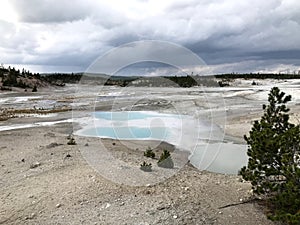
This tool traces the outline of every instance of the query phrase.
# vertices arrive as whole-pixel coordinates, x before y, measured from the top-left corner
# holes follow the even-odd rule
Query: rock
[[[173,215],[173,218],[176,219],[179,217],[177,215]]]
[[[155,215],[155,211],[148,211],[148,214],[151,215]]]
[[[24,157],[21,161],[21,162],[25,162],[25,161]]]
[[[45,147],[48,149],[56,147],[61,145],[63,144],[59,144],[55,142],[51,143]]]
[[[159,206],[158,208],[157,206],[157,210],[163,210],[167,207],[163,206]]]
[[[64,157],[67,158],[73,157],[69,154],[68,154]]]
[[[248,191],[247,190],[247,194],[251,196],[254,194],[253,191],[253,189],[252,189]]]
[[[38,167],[42,164],[38,162],[36,162],[30,165],[30,169],[33,169]]]
[[[37,215],[35,213],[31,213],[31,215],[24,218],[26,220],[32,219]]]
[[[85,146],[89,146],[88,142],[87,144],[86,142]]]
[[[106,203],[104,207],[106,209],[110,207],[112,205],[110,203]]]
[[[56,206],[56,208],[60,208],[61,206],[61,204],[59,202]]]

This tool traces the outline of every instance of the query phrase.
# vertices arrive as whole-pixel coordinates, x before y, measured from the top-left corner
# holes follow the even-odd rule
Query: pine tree
[[[16,86],[18,82],[17,81],[17,76],[14,68],[10,70],[6,78],[5,80],[4,78],[3,85],[6,86]]]
[[[255,121],[250,133],[250,137],[244,136],[248,146],[248,153],[249,159],[247,167],[243,167],[240,172],[244,179],[251,182],[254,193],[259,194],[264,194],[272,203],[275,215],[270,218],[286,221],[290,223],[292,219],[296,221],[300,214],[300,163],[299,159],[300,149],[300,130],[299,125],[295,125],[289,122],[289,110],[285,104],[291,101],[291,95],[286,96],[284,92],[281,92],[279,88],[275,87],[270,90],[268,101],[269,105],[263,105],[264,113],[260,121]],[[293,199],[293,201],[288,201],[288,199]]]

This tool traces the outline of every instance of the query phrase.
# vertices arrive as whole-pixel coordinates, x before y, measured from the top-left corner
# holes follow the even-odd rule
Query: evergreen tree
[[[10,70],[6,78],[4,79],[3,84],[5,86],[16,86],[18,82],[17,81],[17,75],[14,68]]]
[[[291,101],[291,95],[287,96],[276,87],[270,90],[268,101],[269,105],[263,105],[264,113],[260,121],[255,121],[249,137],[245,136],[245,139],[249,147],[247,152],[249,157],[248,166],[241,169],[240,173],[244,179],[251,182],[255,194],[265,194],[272,204],[275,213],[271,218],[285,221],[289,223],[294,224],[292,220],[299,222],[300,210],[300,165],[299,161],[300,147],[300,130],[299,125],[295,125],[289,122],[289,110],[285,104]]]

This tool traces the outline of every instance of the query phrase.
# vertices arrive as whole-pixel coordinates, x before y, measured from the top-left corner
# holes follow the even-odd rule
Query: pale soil
[[[228,135],[239,138],[241,141],[243,134],[247,134],[248,135],[255,120],[259,121],[263,113],[261,109],[260,111],[256,111],[249,113],[245,115],[237,115],[227,116],[226,120],[226,124],[224,128],[225,133]],[[299,113],[300,109],[300,105],[293,105],[290,109],[290,122],[294,124],[300,124],[300,119],[299,121],[300,115]]]
[[[80,149],[88,148],[98,141],[91,138],[81,139],[78,144],[73,146],[67,145],[67,137],[72,129],[72,125],[67,123],[46,127],[32,128],[1,132],[0,139],[0,178],[0,224],[257,224],[272,224],[265,216],[261,207],[255,203],[242,204],[222,209],[220,207],[240,202],[249,198],[250,185],[239,180],[238,176],[217,174],[200,171],[188,164],[169,178],[157,184],[137,187],[113,182],[103,177],[100,173],[95,171],[82,157]],[[107,139],[102,142],[107,150],[114,152],[114,157],[132,163],[132,166],[143,157],[141,150],[145,150],[146,146],[156,145],[156,143],[132,142],[131,145],[138,146],[140,150],[133,151],[119,142]],[[166,147],[172,150],[172,146],[166,144],[158,146],[159,150]],[[130,157],[126,154],[120,154],[123,148],[126,153],[131,152]],[[86,142],[90,146],[84,146]]]

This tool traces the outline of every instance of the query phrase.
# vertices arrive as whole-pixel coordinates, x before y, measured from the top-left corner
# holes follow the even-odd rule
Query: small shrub
[[[159,159],[157,164],[158,164],[159,167],[168,168],[173,168],[174,166],[174,164],[169,151],[165,150],[164,150]]]
[[[144,153],[144,156],[151,158],[155,158],[155,154],[151,148],[149,146]]]
[[[77,144],[74,138],[72,136],[67,143],[69,145],[76,145]]]
[[[32,92],[37,92],[37,86],[35,85],[32,90]]]
[[[146,172],[151,172],[152,170],[152,164],[150,163],[146,163],[145,161],[140,165],[140,169]]]

